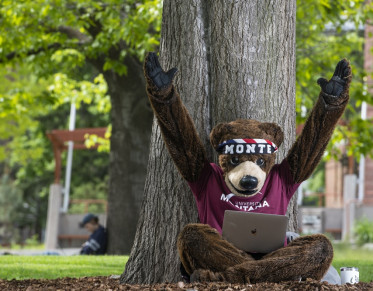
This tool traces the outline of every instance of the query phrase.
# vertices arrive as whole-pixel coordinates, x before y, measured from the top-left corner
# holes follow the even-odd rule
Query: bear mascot
[[[333,77],[329,81],[322,78],[318,80],[321,90],[319,97],[306,122],[301,134],[296,140],[286,157],[280,164],[275,164],[276,151],[283,141],[285,135],[277,124],[242,119],[216,125],[211,132],[210,139],[212,145],[219,155],[219,166],[208,161],[204,147],[197,133],[192,120],[181,100],[172,81],[178,69],[174,68],[166,72],[162,69],[155,53],[148,53],[145,60],[144,71],[147,84],[147,93],[168,150],[181,175],[188,183],[196,201],[200,223],[189,224],[185,226],[178,236],[177,245],[182,267],[190,277],[191,281],[224,281],[235,283],[278,282],[288,280],[300,280],[308,278],[319,280],[324,276],[332,262],[333,250],[331,243],[324,235],[318,234],[296,238],[287,245],[273,252],[259,256],[240,250],[221,237],[223,219],[225,210],[248,211],[271,214],[285,215],[290,200],[300,184],[310,176],[321,159],[336,124],[344,111],[349,99],[349,85],[351,81],[351,69],[348,60],[341,60],[336,67]]]

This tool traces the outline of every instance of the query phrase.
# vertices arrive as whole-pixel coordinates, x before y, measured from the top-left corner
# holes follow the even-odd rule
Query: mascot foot
[[[215,273],[211,271],[203,269],[199,269],[195,271],[194,271],[191,276],[190,279],[191,282],[221,282],[225,281],[224,277],[223,277],[222,273],[217,272]]]

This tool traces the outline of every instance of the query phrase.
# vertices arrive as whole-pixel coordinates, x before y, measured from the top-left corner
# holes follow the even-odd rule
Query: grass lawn
[[[343,245],[334,245],[334,255],[333,266],[339,271],[341,267],[358,267],[359,269],[360,282],[369,282],[373,281],[373,250],[358,249],[353,249],[348,246],[341,244]]]
[[[14,255],[12,256],[0,256],[0,279],[27,279],[31,278],[38,279],[42,278],[51,279],[62,277],[106,276],[113,275],[119,275],[123,272],[125,264],[128,260],[128,256],[20,256]],[[361,282],[369,282],[373,281],[373,251],[358,249],[352,249],[345,245],[334,245],[335,253],[333,265],[339,272],[339,268],[343,266],[351,266],[359,268]]]
[[[119,275],[123,272],[125,264],[128,260],[128,256],[28,256],[7,255],[3,256],[0,256],[0,279],[38,279],[42,278],[49,279],[53,279],[63,277],[74,277],[97,276]]]

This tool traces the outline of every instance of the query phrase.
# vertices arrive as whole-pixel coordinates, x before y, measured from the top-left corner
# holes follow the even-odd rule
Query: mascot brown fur
[[[264,123],[254,120],[240,120],[219,124],[214,127],[210,135],[211,144],[219,152],[219,166],[208,163],[205,150],[199,138],[191,118],[183,104],[172,82],[177,69],[172,69],[167,72],[163,71],[155,53],[149,53],[146,58],[144,67],[148,95],[169,152],[181,174],[188,183],[195,197],[201,223],[187,225],[180,233],[178,239],[178,249],[181,261],[192,281],[226,281],[234,283],[278,282],[286,280],[297,280],[309,278],[320,280],[330,266],[333,256],[333,249],[329,240],[323,235],[313,235],[297,238],[286,246],[259,258],[238,249],[221,237],[222,220],[226,209],[241,211],[250,211],[285,215],[289,201],[301,182],[309,177],[319,162],[328,143],[336,124],[344,111],[349,98],[349,85],[351,81],[351,69],[347,60],[340,61],[331,80],[319,79],[318,83],[322,89],[318,100],[308,118],[302,132],[281,164],[275,165],[275,153],[283,141],[284,136],[280,127],[273,123]]]

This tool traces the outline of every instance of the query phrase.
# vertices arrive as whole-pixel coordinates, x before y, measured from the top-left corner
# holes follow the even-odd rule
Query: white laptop
[[[236,247],[247,252],[256,253],[269,253],[282,247],[283,247],[286,239],[286,233],[288,222],[288,217],[284,215],[277,215],[257,213],[238,211],[226,210],[224,216],[222,232],[222,237],[233,244]]]

